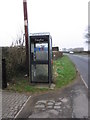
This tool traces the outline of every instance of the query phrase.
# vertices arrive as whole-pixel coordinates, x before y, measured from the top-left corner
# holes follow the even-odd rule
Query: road
[[[68,55],[73,62],[76,66],[76,67],[80,73],[81,77],[84,82],[86,87],[88,88],[89,82],[88,84],[88,79],[90,75],[90,73],[88,71],[89,66],[88,68],[90,61],[90,56],[86,55],[78,55],[72,54],[68,54]]]

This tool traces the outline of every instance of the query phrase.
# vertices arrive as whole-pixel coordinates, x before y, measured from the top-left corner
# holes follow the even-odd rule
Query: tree
[[[21,47],[25,46],[25,38],[24,40],[25,34],[24,36],[22,29],[17,35],[15,40],[12,42],[11,47],[15,47],[16,46],[20,47],[23,46]]]

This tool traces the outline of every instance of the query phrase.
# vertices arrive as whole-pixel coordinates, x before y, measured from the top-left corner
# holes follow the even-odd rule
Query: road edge
[[[83,82],[86,88],[88,89],[88,86],[80,73],[78,69],[78,68],[75,69],[79,72],[81,79]]]

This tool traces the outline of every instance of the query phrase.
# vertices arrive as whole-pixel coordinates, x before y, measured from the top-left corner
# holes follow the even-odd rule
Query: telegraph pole
[[[27,7],[27,0],[23,0],[23,4],[24,18],[24,23],[25,35],[25,39],[26,53],[26,66],[28,71],[27,72],[28,77],[29,75],[29,54],[28,45],[29,39],[28,26],[28,20]]]

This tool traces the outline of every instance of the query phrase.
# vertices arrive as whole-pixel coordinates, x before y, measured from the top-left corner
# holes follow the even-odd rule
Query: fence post
[[[4,59],[2,59],[2,89],[6,88],[7,86],[6,73],[6,60]]]

